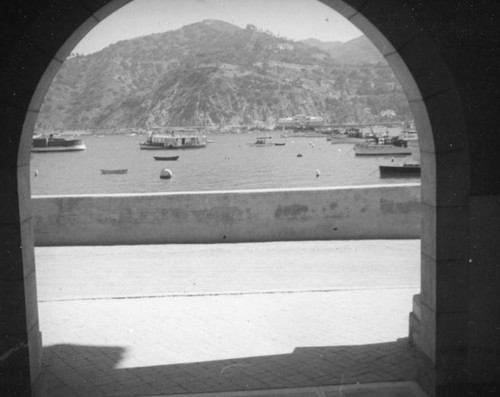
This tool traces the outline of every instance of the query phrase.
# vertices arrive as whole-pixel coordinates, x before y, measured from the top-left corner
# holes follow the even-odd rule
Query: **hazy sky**
[[[328,7],[314,0],[155,0],[135,0],[109,16],[88,34],[72,51],[85,54],[98,51],[114,42],[140,36],[174,30],[186,25],[207,19],[216,19],[225,21],[244,28],[248,24],[252,24],[260,28],[290,39],[297,40],[314,37],[324,41],[347,41],[363,34],[346,19]]]

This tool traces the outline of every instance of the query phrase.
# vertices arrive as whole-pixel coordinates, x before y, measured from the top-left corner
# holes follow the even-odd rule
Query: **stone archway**
[[[468,201],[470,189],[469,158],[466,135],[466,124],[462,114],[462,102],[451,73],[431,37],[421,24],[429,10],[410,10],[393,2],[368,2],[321,0],[342,14],[362,31],[379,49],[396,75],[406,93],[419,135],[422,176],[422,200],[423,210],[421,248],[421,294],[414,298],[414,309],[410,317],[410,338],[421,354],[422,364],[417,375],[420,385],[432,395],[444,384],[463,381],[464,355],[467,332],[466,322],[469,308],[461,290],[466,282],[465,275],[468,257],[467,234]]]
[[[444,377],[453,376],[456,366],[463,362],[466,336],[461,334],[468,311],[467,300],[455,300],[452,296],[463,281],[460,271],[469,255],[468,245],[462,243],[466,237],[467,211],[470,180],[468,150],[465,137],[465,123],[461,116],[461,101],[453,79],[439,53],[445,49],[436,46],[430,35],[434,31],[423,22],[433,6],[408,9],[398,1],[383,2],[351,0],[323,0],[324,3],[338,11],[364,32],[382,52],[405,89],[421,138],[421,155],[423,171],[422,198],[424,209],[422,248],[422,288],[420,298],[416,299],[412,331],[415,342],[428,362],[421,373],[421,383],[431,391],[446,379],[435,376],[437,370]],[[13,371],[2,372],[3,380],[14,390],[35,395],[41,386],[41,342],[38,324],[32,226],[30,211],[29,148],[36,118],[49,84],[65,58],[83,35],[110,14],[130,0],[83,0],[68,2],[58,2],[49,6],[26,5],[20,9],[8,8],[5,18],[11,18],[10,42],[6,46],[9,59],[3,68],[1,100],[6,129],[9,135],[0,157],[6,195],[4,200],[9,207],[0,220],[5,238],[3,245],[2,292],[1,301],[2,364]],[[457,232],[450,236],[448,231],[451,226]],[[442,284],[446,277],[448,287]]]

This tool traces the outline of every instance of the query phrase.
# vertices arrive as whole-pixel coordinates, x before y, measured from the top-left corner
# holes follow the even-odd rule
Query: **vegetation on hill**
[[[383,110],[392,109],[401,120],[409,116],[409,107],[401,88],[390,69],[365,37],[345,43],[323,43],[313,40],[296,42],[262,31],[250,24],[244,29],[219,21],[207,20],[172,31],[115,43],[94,54],[69,57],[57,74],[44,101],[37,124],[38,129],[90,129],[145,128],[149,125],[251,125],[261,121],[272,125],[278,118],[302,114],[320,116],[330,123],[374,121]]]

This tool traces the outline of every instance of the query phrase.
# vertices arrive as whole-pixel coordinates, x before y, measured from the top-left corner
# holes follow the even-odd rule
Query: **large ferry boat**
[[[398,137],[391,137],[387,134],[382,136],[378,136],[363,143],[355,144],[354,149],[355,155],[382,155],[386,156],[399,155],[412,155],[412,150],[408,146],[408,142]]]
[[[157,132],[148,132],[146,140],[140,143],[140,149],[145,150],[161,150],[184,149],[203,148],[207,146],[207,140],[205,135],[198,135],[195,131],[175,130],[160,130]]]
[[[80,139],[56,137],[51,133],[48,137],[39,135],[34,137],[32,141],[32,145],[31,152],[49,152],[72,151],[81,151],[86,149],[84,142]]]

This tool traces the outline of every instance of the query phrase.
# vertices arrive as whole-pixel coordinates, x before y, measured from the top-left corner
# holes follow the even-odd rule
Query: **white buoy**
[[[173,175],[171,170],[167,169],[162,169],[160,173],[160,178],[163,179],[171,179]]]
[[[320,170],[318,169],[316,169],[316,177],[319,177],[320,175]]]
[[[37,177],[39,174],[38,170],[35,170],[34,172],[34,176]]]

